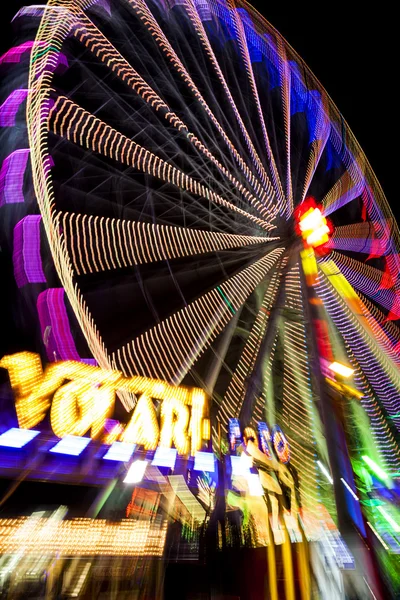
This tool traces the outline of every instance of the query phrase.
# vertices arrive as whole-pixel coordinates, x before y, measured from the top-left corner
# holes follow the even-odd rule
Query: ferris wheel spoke
[[[60,219],[67,248],[78,275],[98,272],[178,258],[206,254],[214,252],[265,243],[279,239],[219,233],[186,228],[167,226],[141,222],[72,213],[63,213]]]
[[[316,466],[315,458],[314,431],[316,417],[313,410],[313,397],[311,369],[307,334],[303,318],[295,318],[296,314],[303,315],[304,311],[301,283],[300,266],[296,264],[290,269],[285,281],[285,310],[294,316],[283,320],[280,328],[281,342],[283,349],[283,393],[282,422],[291,445],[291,459],[296,469],[302,472],[307,483],[302,488],[302,500],[304,505],[314,512],[318,503],[318,492]]]
[[[376,268],[340,253],[333,252],[330,257],[344,275],[351,285],[390,312],[392,316],[400,318],[400,304],[394,287],[394,283],[388,271],[382,271]]]
[[[310,153],[306,170],[302,196],[302,201],[304,201],[308,193],[311,184],[316,172],[331,132],[331,123],[328,114],[328,108],[325,94],[323,94],[320,100],[316,105],[316,119],[315,129],[313,133],[313,139],[310,146]]]
[[[179,169],[133,141],[76,104],[66,97],[59,96],[49,114],[49,126],[54,133],[123,164],[127,164],[163,181],[171,184],[198,197],[205,199],[241,215],[266,230],[274,229],[273,225],[249,213],[226,200],[206,186],[184,173]]]
[[[342,324],[337,325],[340,332],[350,344],[351,340],[350,335],[354,334],[354,341],[351,345],[355,355],[372,386],[380,397],[388,413],[392,416],[400,412],[400,375],[398,367],[387,353],[383,352],[372,326],[372,316],[350,284],[333,261],[328,261],[320,265],[321,269],[329,283],[330,293],[334,295],[338,300],[346,317]],[[400,418],[396,425],[400,431]],[[326,301],[326,292],[322,300]]]
[[[245,140],[248,149],[256,166],[257,171],[264,184],[270,190],[271,183],[260,158],[256,150],[238,109],[220,65],[214,52],[208,36],[199,15],[198,8],[192,0],[185,0],[185,6],[188,15],[200,38],[201,42],[221,84],[231,106]],[[246,43],[243,45],[243,36],[245,36],[240,16],[238,15],[237,11],[234,7],[232,10],[236,24],[236,29],[238,41],[250,80],[256,102],[266,147],[270,170],[272,174],[272,183],[276,195],[278,199],[278,204],[283,205],[285,201],[281,184],[265,125],[260,103],[258,96],[256,84]]]
[[[142,0],[128,0],[130,5],[135,12],[146,26],[156,42],[167,57],[174,68],[198,101],[210,119],[217,131],[222,137],[228,149],[234,157],[239,167],[270,214],[274,216],[277,211],[274,205],[275,195],[271,184],[268,179],[261,183],[248,166],[239,152],[228,136],[201,93],[187,70],[175,51],[148,7]]]
[[[218,409],[216,417],[223,431],[227,433],[227,424],[230,418],[238,417],[241,411],[247,388],[250,384],[250,378],[254,370],[264,338],[267,334],[273,337],[270,351],[266,357],[267,367],[267,373],[263,373],[263,378],[268,379],[268,367],[270,370],[274,351],[277,333],[275,320],[271,323],[270,315],[276,300],[282,278],[282,272],[287,262],[287,256],[284,256],[277,264],[275,269],[271,275],[264,297],[236,367],[233,373],[223,400]],[[263,396],[263,389],[256,391],[257,399]],[[259,411],[259,420],[264,420],[264,415]],[[273,326],[272,335],[270,330]]]
[[[180,382],[200,355],[226,326],[239,308],[276,263],[283,252],[283,248],[277,248],[262,258],[161,322],[140,336],[116,351],[113,355],[117,365],[125,372],[137,372],[147,374],[152,377],[159,377],[176,384]]]
[[[375,407],[380,410],[379,403],[391,419],[394,426],[400,431],[400,420],[398,416],[400,408],[400,391],[399,370],[382,351],[378,346],[369,325],[365,328],[360,321],[360,317],[354,310],[354,305],[349,305],[348,300],[339,287],[336,278],[337,269],[333,266],[324,265],[324,276],[319,279],[317,287],[318,293],[324,303],[325,308],[341,335],[347,347],[350,348],[362,371],[362,375],[367,381],[373,396]],[[362,314],[360,307],[358,312]]]
[[[267,216],[268,212],[261,202],[227,169],[193,132],[191,132],[185,123],[137,72],[87,17],[82,17],[81,22],[74,27],[74,35],[111,69],[115,73],[148,104],[157,112],[161,114],[170,125],[180,131],[183,137],[191,142],[201,155],[212,162],[223,176],[227,180],[262,214]]]
[[[348,225],[336,227],[332,236],[327,244],[327,248],[334,250],[341,250],[347,252],[353,252],[370,255],[372,257],[377,257],[385,255],[387,251],[387,240],[380,238],[376,235],[376,229],[373,223],[368,221]]]
[[[341,208],[350,202],[361,196],[366,185],[365,178],[355,161],[345,172],[329,191],[322,200],[323,209],[326,216]]]

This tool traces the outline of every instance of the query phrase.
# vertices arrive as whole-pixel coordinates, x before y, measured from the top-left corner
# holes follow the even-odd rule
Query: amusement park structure
[[[117,561],[121,580],[109,597],[164,598],[399,598],[400,510],[400,258],[399,230],[385,196],[367,160],[338,109],[299,56],[267,21],[244,0],[48,0],[47,4],[23,7],[14,18],[20,42],[0,57],[3,84],[0,100],[0,245],[10,263],[9,292],[16,337],[1,360],[0,474],[7,483],[0,499],[0,593],[14,599],[33,583],[47,597],[100,597]],[[94,493],[79,514],[47,497],[48,482],[90,487]],[[17,515],[11,505],[14,492],[40,482],[46,499]]]

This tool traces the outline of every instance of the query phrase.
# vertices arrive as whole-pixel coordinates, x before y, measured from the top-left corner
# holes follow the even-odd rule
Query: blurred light
[[[382,480],[387,480],[390,478],[389,477],[384,470],[375,463],[372,459],[365,455],[363,455],[362,458],[365,462],[376,475]]]
[[[3,446],[13,448],[21,448],[31,441],[33,439],[40,433],[39,431],[23,429],[16,428],[12,428],[0,435],[0,446]]]
[[[393,530],[396,534],[400,532],[400,527],[398,523],[394,520],[382,506],[378,506],[377,508],[382,515],[391,526]]]
[[[154,457],[152,461],[152,465],[160,467],[166,467],[174,469],[177,455],[177,450],[173,448],[161,447],[159,446],[156,450]]]
[[[75,456],[79,456],[91,441],[91,438],[77,436],[71,435],[67,435],[54,446],[50,450],[50,452],[54,453],[70,455]]]
[[[106,453],[103,457],[104,460],[111,460],[116,461],[125,462],[129,461],[136,447],[135,444],[130,444],[125,442],[121,442],[115,441],[110,447]]]
[[[123,481],[125,483],[139,483],[143,478],[149,461],[137,459],[130,466],[125,478]]]
[[[324,465],[318,460],[317,463],[321,471],[325,476],[330,483],[332,484],[334,483],[333,479],[331,475]]]
[[[351,377],[354,373],[354,369],[353,369],[336,361],[331,363],[328,367],[330,370],[339,375],[345,378]]]
[[[232,476],[247,476],[252,465],[253,461],[252,457],[243,453],[239,456],[230,456],[231,462]]]
[[[346,481],[342,478],[341,479],[342,482],[346,488],[350,493],[356,501],[359,501],[359,499],[355,493]]]
[[[213,473],[215,472],[215,458],[213,453],[197,451],[195,455],[194,466],[194,470]]]
[[[264,495],[264,491],[260,481],[259,474],[250,473],[247,475],[247,479],[249,488],[249,495],[252,496],[262,496]]]
[[[369,521],[367,521],[367,524],[374,533],[383,546],[386,550],[389,550],[389,548],[383,539]]]

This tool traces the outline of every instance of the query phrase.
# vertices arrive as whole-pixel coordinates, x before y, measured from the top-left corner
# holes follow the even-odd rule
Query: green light
[[[400,527],[398,523],[392,518],[382,506],[379,506],[378,509],[387,522],[390,524],[394,532],[399,533],[400,531]]]
[[[235,310],[227,297],[221,289],[220,286],[216,286],[218,287],[216,288],[233,314],[235,314],[236,311]]]
[[[362,458],[372,471],[376,474],[379,479],[384,480],[384,481],[389,479],[389,477],[384,470],[375,463],[372,459],[365,455],[363,455]]]

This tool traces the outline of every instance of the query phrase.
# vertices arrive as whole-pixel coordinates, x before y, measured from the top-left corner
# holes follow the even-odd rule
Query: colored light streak
[[[91,441],[91,438],[77,436],[71,435],[67,435],[48,451],[53,453],[60,454],[75,456],[79,456],[81,454]]]
[[[103,460],[107,460],[125,462],[129,461],[137,445],[123,442],[114,441],[106,453],[103,457]]]
[[[388,480],[390,478],[389,477],[385,471],[375,463],[372,459],[365,455],[363,455],[362,458],[372,471],[376,474],[378,478],[384,481]]]
[[[22,448],[32,440],[40,433],[39,431],[14,428],[12,428],[0,435],[0,446],[12,448]]]
[[[335,361],[328,365],[329,369],[335,373],[345,378],[347,378],[351,377],[354,373],[354,369],[351,368],[338,362]]]
[[[376,507],[378,510],[390,525],[395,533],[399,533],[400,531],[400,525],[390,516],[386,510],[386,509],[381,506]]]
[[[389,546],[387,545],[383,539],[372,525],[368,520],[367,523],[367,524],[373,532],[377,538],[381,543],[386,550],[389,550]]]
[[[249,488],[249,495],[252,496],[257,496],[261,497],[264,495],[264,491],[260,481],[259,474],[249,473],[247,476],[247,480]]]
[[[83,518],[78,518],[70,520],[58,520],[42,517],[43,513],[39,513],[39,517],[34,516],[8,519],[0,519],[0,554],[18,554],[38,556],[38,552],[51,556],[77,556],[162,556],[167,532],[167,522],[152,522],[144,520],[124,519],[119,522],[111,522],[103,519]]]
[[[177,450],[173,448],[159,447],[156,450],[152,463],[153,466],[164,467],[174,469],[176,461],[177,455]]]
[[[147,460],[138,459],[133,462],[130,466],[128,471],[123,481],[124,483],[129,484],[133,484],[141,482],[143,478],[148,464]]]
[[[342,478],[341,479],[341,480],[343,484],[356,501],[359,501],[359,499],[358,497],[346,481]]]
[[[232,473],[232,476],[247,476],[249,473],[251,466],[252,468],[253,461],[252,457],[243,453],[239,456],[230,456]]]
[[[215,457],[213,453],[207,452],[203,452],[199,451],[195,453],[194,462],[194,470],[212,473],[216,472],[215,471]]]
[[[324,465],[318,460],[317,463],[321,471],[325,476],[329,483],[333,484],[334,482],[332,477],[331,476],[331,475]]]

